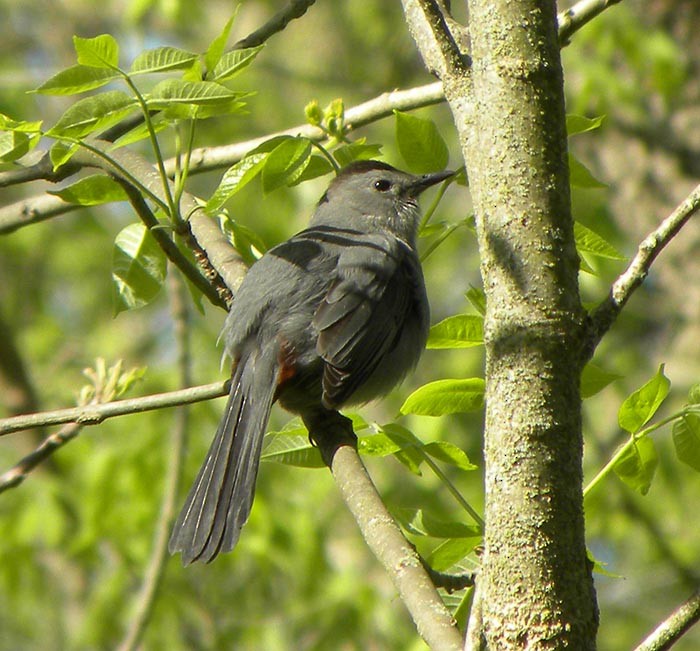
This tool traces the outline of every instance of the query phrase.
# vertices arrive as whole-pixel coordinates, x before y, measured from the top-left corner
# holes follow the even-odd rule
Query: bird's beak
[[[449,170],[445,170],[440,172],[422,175],[423,176],[417,176],[415,182],[410,186],[416,197],[418,195],[428,188],[445,180],[455,175],[457,173]]]

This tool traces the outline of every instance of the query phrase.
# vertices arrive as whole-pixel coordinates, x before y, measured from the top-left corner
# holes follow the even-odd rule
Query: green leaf
[[[426,561],[430,567],[439,572],[444,572],[458,563],[471,553],[479,541],[476,537],[464,538],[451,538],[445,540],[428,554]]]
[[[227,44],[233,22],[235,18],[235,14],[227,21],[222,31],[210,44],[204,58],[207,71],[213,71],[221,59]]]
[[[570,137],[574,135],[594,130],[599,128],[606,116],[600,116],[593,118],[589,118],[579,115],[571,114],[566,116],[566,123],[568,136]]]
[[[167,46],[142,51],[134,60],[129,71],[133,74],[142,74],[168,71],[173,70],[189,68],[197,58],[196,54],[178,48]]]
[[[248,93],[241,93],[236,100],[219,102],[205,105],[188,103],[180,103],[170,104],[164,108],[163,113],[164,117],[170,121],[179,120],[191,120],[196,119],[201,120],[219,116],[227,116],[245,113],[246,103],[239,99],[248,95]]]
[[[606,569],[607,563],[602,562],[595,558],[591,551],[587,548],[587,557],[593,565],[593,572],[605,576],[612,578],[623,578],[622,575],[616,574]]]
[[[700,416],[696,413],[686,413],[678,420],[674,424],[672,431],[673,442],[676,453],[679,460],[700,472]]]
[[[365,144],[364,139],[358,141],[342,145],[337,148],[333,151],[333,156],[341,168],[357,160],[366,160],[374,158],[381,155],[382,146],[379,144]]]
[[[439,171],[447,166],[449,155],[448,149],[434,122],[430,120],[419,118],[413,115],[395,110],[396,122],[396,137],[399,150],[409,169],[414,173],[421,174]]]
[[[137,105],[135,100],[124,92],[115,90],[106,92],[79,100],[68,109],[46,135],[55,138],[65,137],[78,139],[94,131],[103,129],[118,122],[135,109]]]
[[[250,65],[264,47],[264,44],[252,48],[238,49],[232,50],[222,55],[212,71],[211,78],[215,80],[220,81],[231,79],[241,73],[244,69]]]
[[[394,514],[404,529],[413,534],[438,538],[470,538],[481,537],[481,532],[478,526],[474,525],[467,525],[461,522],[455,521],[444,521],[427,514],[421,509],[400,509]]]
[[[431,327],[427,344],[427,349],[450,349],[474,347],[483,344],[483,317],[479,315],[464,315],[451,316]]]
[[[109,69],[101,69],[80,65],[76,65],[61,71],[50,78],[33,92],[52,95],[68,95],[80,93],[98,88],[107,84],[121,75]]]
[[[617,374],[611,373],[592,363],[588,363],[584,368],[581,375],[581,381],[580,391],[582,399],[586,399],[598,393],[614,381],[623,377]]]
[[[235,220],[230,217],[227,213],[221,213],[219,217],[221,227],[223,231],[244,260],[248,265],[253,264],[256,260],[260,258],[267,248],[262,240],[256,232]]]
[[[119,47],[114,37],[109,34],[103,34],[93,38],[83,38],[76,36],[73,37],[74,48],[78,56],[78,64],[96,68],[109,69],[114,69],[118,67]]]
[[[471,305],[476,309],[478,313],[484,316],[486,312],[486,297],[483,289],[475,287],[470,285],[470,289],[466,292],[465,296]]]
[[[695,383],[690,387],[688,394],[688,400],[689,404],[700,404],[700,383]]]
[[[52,163],[54,172],[61,166],[68,162],[78,149],[79,145],[75,143],[66,143],[58,141],[52,146],[49,152],[50,159]]]
[[[474,470],[478,467],[470,461],[467,455],[462,449],[451,443],[446,441],[435,441],[429,443],[424,446],[424,451],[431,456],[438,460],[466,471]]]
[[[144,121],[134,128],[125,133],[124,135],[117,139],[109,149],[111,151],[142,140],[150,137],[148,126]],[[160,133],[170,125],[162,112],[151,116],[151,121],[155,134]]]
[[[615,472],[628,486],[644,495],[648,493],[658,462],[658,453],[651,437],[644,435],[634,440],[632,445],[627,448],[624,453],[616,462],[613,467]]]
[[[41,138],[41,133],[31,134],[17,130],[13,130],[0,133],[0,161],[6,163],[15,161],[30,152],[39,142]]]
[[[212,213],[217,211],[235,194],[252,180],[262,169],[268,155],[267,153],[249,154],[230,167],[224,174],[218,186],[211,197],[207,202],[206,207],[207,212]]]
[[[270,461],[298,467],[315,468],[320,468],[325,466],[318,449],[311,445],[307,435],[291,435],[287,433],[270,433],[265,437],[261,460]]]
[[[197,82],[185,81],[178,79],[167,79],[158,83],[153,89],[147,100],[148,106],[155,109],[164,109],[173,104],[183,103],[197,105],[205,105],[230,102],[241,98],[245,93],[232,91],[218,83],[206,81]]]
[[[128,200],[128,197],[122,186],[110,177],[102,174],[97,174],[86,177],[58,191],[50,191],[47,193],[55,195],[67,202],[82,205],[98,205],[111,202],[122,201]]]
[[[406,400],[400,410],[402,414],[412,414],[432,416],[441,416],[447,414],[477,411],[483,407],[485,384],[483,378],[470,378],[466,379],[445,379],[432,382],[421,387],[412,393]]]
[[[262,172],[262,183],[264,192],[268,193],[275,189],[292,183],[302,174],[309,162],[311,151],[311,142],[305,138],[292,138],[281,143],[270,153],[265,162]]]
[[[661,364],[655,376],[625,399],[618,412],[618,421],[621,428],[630,433],[636,433],[651,419],[669,393],[671,381],[663,374],[665,365]]]
[[[133,309],[148,304],[159,292],[165,280],[166,272],[166,257],[147,228],[142,223],[135,223],[124,228],[116,237],[113,253],[112,275],[114,292],[115,315],[124,310]]]
[[[568,157],[570,174],[570,182],[571,186],[575,187],[592,189],[597,188],[605,188],[607,185],[597,180],[593,175],[573,154],[569,153]]]
[[[306,181],[323,176],[334,171],[334,169],[330,162],[324,156],[312,154],[304,170],[289,186],[294,186]]]
[[[382,457],[390,455],[402,450],[402,445],[382,432],[378,433],[369,435],[358,438],[358,450],[362,455]]]
[[[626,259],[613,245],[608,242],[601,236],[579,222],[574,222],[574,234],[577,251],[605,258],[622,261]]]

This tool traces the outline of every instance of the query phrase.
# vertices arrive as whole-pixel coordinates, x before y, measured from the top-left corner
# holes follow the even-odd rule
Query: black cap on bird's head
[[[422,175],[415,175],[401,171],[384,162],[375,160],[364,160],[354,162],[343,168],[333,180],[319,202],[311,224],[356,228],[363,231],[389,231],[412,243],[415,237],[420,215],[417,198],[426,189],[453,176],[455,172],[445,171]]]

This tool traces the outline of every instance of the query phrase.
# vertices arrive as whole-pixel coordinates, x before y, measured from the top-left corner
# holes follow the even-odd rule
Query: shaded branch
[[[138,648],[151,617],[153,609],[161,584],[168,558],[168,540],[175,515],[188,428],[190,411],[188,406],[180,406],[175,413],[174,424],[171,435],[167,442],[168,452],[167,473],[159,518],[155,528],[152,552],[136,602],[136,609],[121,643],[118,647],[118,651],[133,651]],[[189,335],[189,317],[183,283],[175,276],[170,276],[170,294],[175,334],[178,347],[178,365],[181,386],[185,387],[191,384],[191,359]]]
[[[670,648],[695,624],[700,620],[700,592],[696,592],[672,613],[637,647],[634,651],[665,651]]]
[[[606,300],[596,307],[591,316],[589,341],[585,351],[586,359],[590,358],[602,338],[612,325],[628,300],[645,279],[655,259],[693,215],[700,209],[700,185],[698,185],[674,211],[653,231],[641,243],[636,254],[627,268],[612,285],[610,293]]]
[[[314,4],[316,0],[291,0],[288,5],[276,14],[263,25],[244,38],[235,43],[232,49],[240,49],[258,46],[266,41],[275,34],[285,29],[288,24],[293,20],[302,17],[310,7]]]
[[[0,436],[32,428],[70,423],[75,423],[83,426],[96,425],[109,418],[199,402],[223,396],[228,393],[228,381],[211,383],[179,390],[96,405],[90,405],[36,413],[0,419]]]
[[[357,452],[356,441],[350,420],[336,412],[324,412],[321,416],[303,419],[313,442],[318,446],[324,460],[329,467],[343,499],[358,525],[364,540],[390,576],[420,635],[432,649],[443,651],[461,649],[461,635],[454,620],[448,611],[413,546],[407,541],[381,499]]]

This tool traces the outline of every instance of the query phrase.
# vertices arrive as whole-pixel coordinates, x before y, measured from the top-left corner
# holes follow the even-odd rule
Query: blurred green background
[[[263,463],[253,513],[236,550],[208,566],[181,567],[178,558],[170,559],[142,649],[384,650],[424,649],[390,582],[366,548],[326,472]],[[160,505],[173,413],[163,411],[117,419],[86,429],[18,487],[0,496],[0,650],[115,649],[125,634],[149,558]],[[694,0],[666,0],[613,7],[575,36],[563,53],[569,113],[607,116],[602,130],[572,138],[572,150],[608,188],[574,192],[575,217],[609,239],[626,255],[696,185],[700,172],[700,43],[694,33],[700,9]],[[148,307],[113,317],[110,274],[113,237],[135,218],[125,203],[73,212],[0,237],[0,416],[72,405],[84,380],[81,371],[99,356],[149,368],[131,396],[178,388],[174,336],[166,292]],[[247,116],[206,121],[198,130],[197,146],[215,146],[245,140],[304,122],[303,105],[316,98],[322,106],[340,96],[348,107],[386,91],[430,82],[405,26],[399,2],[320,2],[273,39],[236,85],[257,91]],[[698,585],[700,559],[699,476],[675,459],[668,429],[653,435],[662,456],[655,481],[646,498],[634,493],[612,476],[586,502],[588,546],[616,577],[596,576],[601,615],[600,650],[631,648]],[[167,44],[202,52],[233,12],[233,2],[167,0],[89,1],[0,0],[0,113],[53,123],[71,99],[26,94],[57,70],[75,63],[71,35],[114,34],[127,60],[146,48]],[[586,477],[589,481],[624,439],[615,417],[621,401],[664,363],[674,387],[660,418],[682,405],[690,385],[700,380],[700,225],[695,220],[671,244],[596,355],[597,364],[624,377],[585,404]],[[230,201],[229,211],[272,245],[303,227],[328,178],[263,196],[256,181]],[[462,228],[424,265],[434,321],[469,309],[463,293],[480,282],[474,237]],[[428,472],[417,478],[391,458],[368,460],[369,469],[391,509],[422,508],[444,518],[464,518],[448,491]],[[364,418],[382,423],[393,419],[409,390],[435,378],[480,375],[484,351],[477,349],[427,352],[414,376],[388,398],[361,410]],[[416,417],[401,420],[425,441],[444,439],[461,446],[481,468],[481,414],[440,419]],[[197,384],[223,378],[216,341],[224,312],[206,306],[204,316],[192,309],[193,377]],[[217,425],[222,400],[193,406],[184,482],[191,482]],[[232,42],[252,31],[283,5],[280,1],[246,0],[239,7]],[[41,431],[0,438],[0,473],[37,445]],[[622,264],[598,265],[599,277],[581,274],[583,298],[588,304],[603,299]],[[392,118],[356,133],[384,146],[385,160],[400,167]],[[457,221],[470,214],[468,191],[455,185],[439,208],[439,219]],[[436,120],[451,149],[453,166],[462,164],[449,110],[439,105],[416,113]],[[445,471],[475,506],[481,505],[481,472]],[[41,192],[47,183],[0,189],[0,207]],[[216,186],[221,172],[192,177],[190,191],[206,198]],[[675,647],[681,651],[700,648],[700,632],[694,631]],[[276,409],[270,427],[283,426],[289,416]],[[16,351],[27,378],[17,378],[18,361],[7,356]]]

